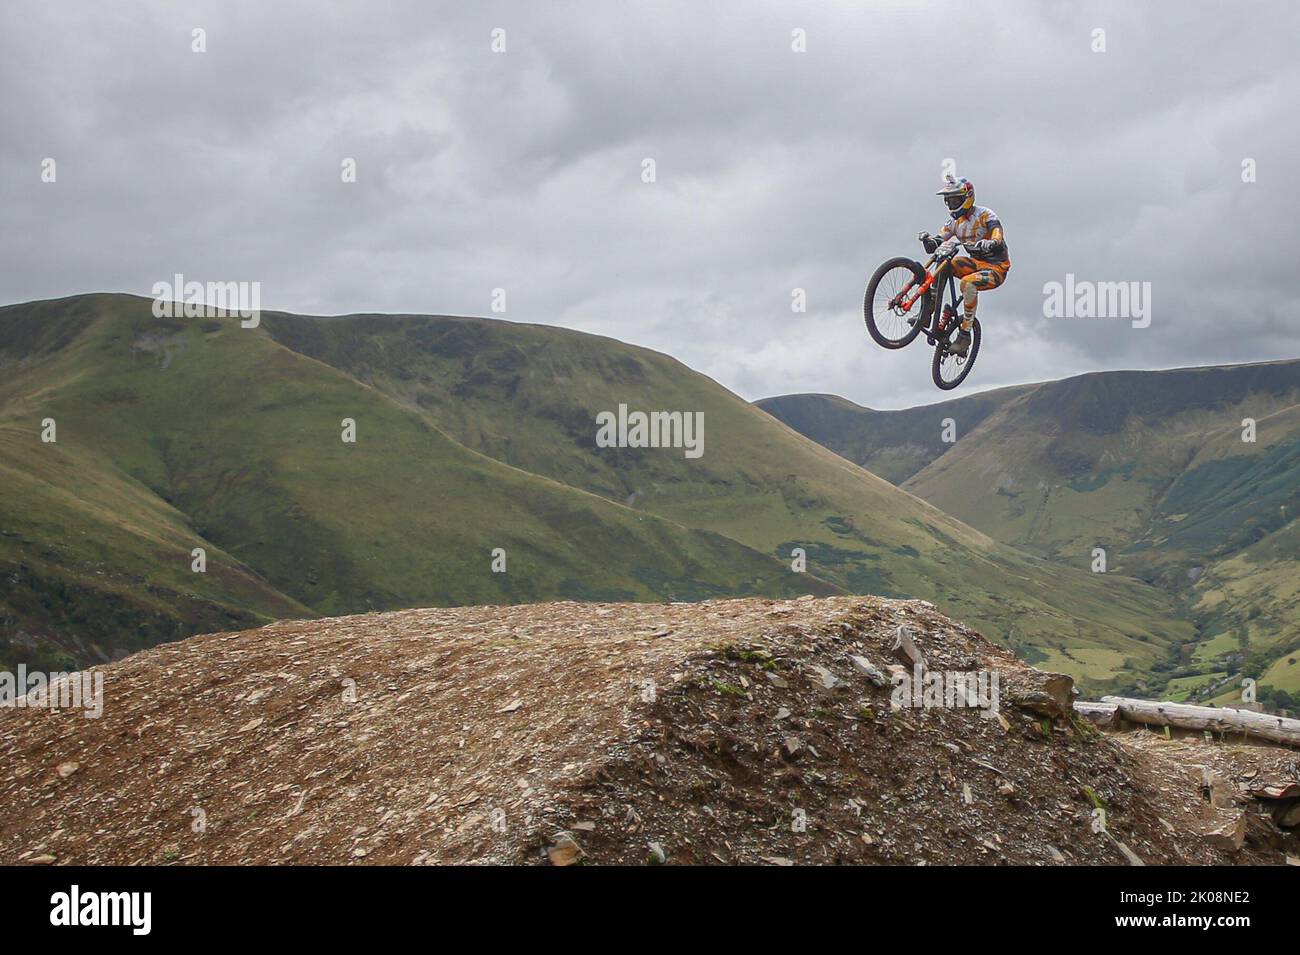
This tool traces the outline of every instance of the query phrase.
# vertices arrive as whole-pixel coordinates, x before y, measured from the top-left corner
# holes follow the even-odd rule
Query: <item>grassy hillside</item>
[[[1087,565],[1094,545],[1119,549],[1151,539],[1153,519],[1191,520],[1202,532],[1193,545],[1201,549],[1219,542],[1243,517],[1234,507],[1249,502],[1265,483],[1274,483],[1287,468],[1287,455],[1264,462],[1274,444],[1275,429],[1263,426],[1254,445],[1240,441],[1242,419],[1262,420],[1300,401],[1300,361],[1225,369],[1200,369],[1144,373],[1105,373],[1039,385],[987,417],[947,452],[903,483],[905,487],[998,538],[1049,556]],[[1274,475],[1245,474],[1253,458]],[[1201,454],[1211,442],[1223,450],[1212,459]],[[1191,544],[1194,535],[1179,533]]]
[[[1099,688],[1130,685],[1192,632],[1167,596],[1133,579],[1091,575],[1010,549],[837,456],[667,356],[606,339],[553,328],[438,316],[264,317],[260,329],[241,329],[235,320],[155,320],[147,300],[124,296],[86,296],[0,309],[0,463],[31,478],[0,491],[0,558],[47,581],[4,596],[8,656],[18,656],[19,630],[76,655],[77,640],[110,652],[210,625],[200,614],[234,613],[258,620],[289,614],[331,614],[407,606],[554,599],[695,599],[708,596],[842,591],[925,597],[1036,661],[1067,670]],[[704,455],[688,459],[681,449],[596,448],[595,415],[623,403],[633,410],[704,412]],[[100,594],[114,584],[121,610],[73,620],[57,589],[75,582]],[[138,621],[166,611],[179,594],[191,595],[192,617],[170,616],[167,633],[142,631]],[[189,572],[190,549],[208,548],[208,574]],[[58,443],[39,442],[40,421],[58,421]],[[492,574],[490,550],[506,550],[508,573]],[[97,487],[90,503],[62,510],[59,499],[85,500],[84,483]],[[356,444],[339,440],[343,418],[356,421]],[[790,570],[795,547],[807,552],[807,573]],[[56,525],[65,529],[63,550],[49,552]]]
[[[243,623],[305,613],[333,614],[412,605],[574,599],[693,599],[717,594],[831,592],[835,589],[814,577],[796,578],[777,560],[716,534],[683,527],[501,464],[452,441],[411,410],[327,366],[283,348],[262,331],[240,329],[235,321],[185,322],[153,319],[145,300],[117,296],[95,296],[0,311],[1,347],[7,359],[0,388],[0,469],[15,476],[0,493],[0,558],[14,586],[3,594],[6,637],[0,659],[31,659],[21,650],[37,635],[77,659],[82,644],[106,653],[220,625],[219,613]],[[189,570],[194,546],[208,549],[207,574]],[[57,443],[41,443],[40,422],[48,416],[57,422]],[[507,573],[492,573],[491,549],[505,549]],[[340,440],[343,418],[357,421],[356,444]]]
[[[1177,690],[1196,694],[1242,671],[1280,690],[1294,683],[1294,668],[1279,657],[1295,650],[1287,636],[1300,630],[1300,613],[1295,590],[1297,547],[1296,514],[1300,512],[1300,360],[1250,365],[1157,372],[1103,373],[969,397],[904,412],[866,412],[846,417],[851,436],[840,440],[889,466],[899,460],[908,432],[936,433],[935,418],[950,417],[957,423],[958,441],[944,448],[921,447],[911,460],[931,459],[904,478],[905,467],[891,471],[904,487],[1003,542],[1079,568],[1091,567],[1095,547],[1106,549],[1108,570],[1148,580],[1184,602],[1184,614],[1199,627],[1198,640],[1156,665],[1153,686],[1173,677]],[[824,426],[827,398],[791,396],[761,403],[787,421]],[[1255,420],[1255,441],[1243,441],[1243,419]]]
[[[691,526],[704,527],[786,560],[796,546],[806,550],[809,569],[850,592],[924,596],[1025,654],[1101,683],[1126,684],[1166,653],[1167,643],[1192,634],[1167,597],[1121,576],[1103,580],[1027,557],[996,543],[774,422],[771,417],[669,357],[607,339],[551,328],[469,318],[358,316],[327,320],[274,314],[264,320],[269,333],[285,345],[344,371],[423,414],[438,428],[470,447],[506,462]],[[697,460],[657,450],[595,448],[593,422],[597,413],[624,403],[632,409],[703,411],[706,453]]]

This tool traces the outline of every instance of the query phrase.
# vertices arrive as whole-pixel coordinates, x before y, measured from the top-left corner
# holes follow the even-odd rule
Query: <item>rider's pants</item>
[[[964,310],[966,319],[974,318],[978,291],[995,289],[1002,284],[1010,267],[1010,263],[991,263],[967,257],[957,257],[951,260],[951,268],[954,276],[960,279]]]

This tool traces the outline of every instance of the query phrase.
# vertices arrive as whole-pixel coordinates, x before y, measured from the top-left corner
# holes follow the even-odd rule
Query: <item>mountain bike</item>
[[[979,351],[982,337],[978,317],[973,321],[972,340],[965,356],[953,354],[949,349],[961,323],[958,286],[948,262],[956,255],[960,240],[949,239],[923,264],[906,257],[896,257],[885,262],[876,271],[868,284],[864,299],[864,317],[868,331],[877,344],[888,349],[902,349],[924,332],[929,345],[933,346],[932,377],[935,385],[946,391],[959,386],[971,371]]]

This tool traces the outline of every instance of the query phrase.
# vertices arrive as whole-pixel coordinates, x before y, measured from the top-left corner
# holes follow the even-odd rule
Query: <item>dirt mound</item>
[[[412,863],[475,862],[970,863],[1281,862],[1279,843],[1251,837],[1238,852],[1204,837],[1211,819],[1166,818],[1180,808],[1132,747],[1103,736],[1068,712],[1068,678],[1041,674],[923,602],[837,597],[783,601],[751,599],[685,604],[554,604],[421,610],[273,624],[257,630],[196,636],[104,667],[103,715],[95,720],[71,710],[0,708],[0,863]],[[924,656],[926,680],[911,689],[897,682],[916,675],[908,649]],[[902,625],[915,643],[894,649]]]

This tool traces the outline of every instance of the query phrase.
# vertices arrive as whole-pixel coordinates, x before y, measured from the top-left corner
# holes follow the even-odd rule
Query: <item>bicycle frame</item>
[[[949,286],[950,300],[956,302],[956,285],[951,269],[943,269],[953,256],[949,255],[940,260],[937,255],[933,255],[922,265],[927,275],[918,285],[914,280],[908,283],[889,303],[891,309],[901,308],[903,313],[909,312],[915,303],[939,282],[946,279]],[[932,312],[925,332],[928,344],[932,346],[937,343],[936,335],[950,330],[950,327],[939,328],[939,317]]]
[[[926,277],[916,288],[915,294],[907,296],[915,284],[915,280],[908,283],[888,304],[891,309],[901,308],[904,313],[910,311],[915,302],[931,288],[935,281],[938,270],[931,272],[930,268],[936,258],[932,256],[923,266],[926,271]]]

